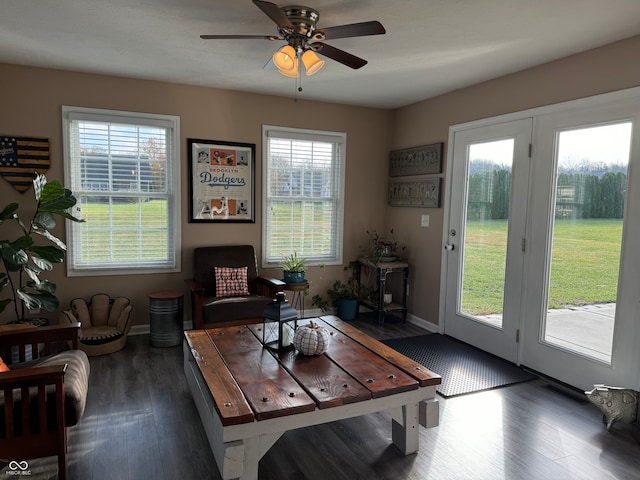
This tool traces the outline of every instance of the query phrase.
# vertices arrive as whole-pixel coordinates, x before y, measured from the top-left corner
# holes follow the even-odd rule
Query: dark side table
[[[356,273],[358,281],[361,285],[365,272],[374,272],[373,285],[368,285],[376,294],[376,298],[365,298],[360,300],[363,305],[376,311],[378,316],[378,324],[381,325],[384,321],[386,314],[399,314],[403,323],[406,322],[407,314],[407,285],[409,269],[409,263],[401,261],[375,262],[366,258],[361,258],[357,260]],[[387,287],[388,277],[394,274],[401,276],[401,292],[399,297],[394,298],[394,302],[385,303],[385,294]]]
[[[300,318],[305,318],[304,309],[304,298],[305,294],[309,287],[309,283],[306,281],[303,283],[293,284],[287,283],[281,288],[284,290],[293,292],[291,301],[289,302],[300,314]]]

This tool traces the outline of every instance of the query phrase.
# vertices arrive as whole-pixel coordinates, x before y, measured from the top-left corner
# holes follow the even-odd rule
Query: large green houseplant
[[[14,202],[7,205],[0,211],[0,257],[2,264],[0,271],[0,313],[13,302],[16,320],[23,321],[27,310],[36,310],[55,311],[59,306],[59,302],[55,294],[56,284],[39,278],[42,272],[52,270],[55,263],[60,263],[64,261],[66,245],[50,232],[56,225],[55,215],[77,222],[84,221],[73,216],[69,211],[77,202],[71,191],[65,188],[56,180],[48,182],[44,175],[38,173],[33,180],[36,208],[31,220],[27,225],[22,221],[18,213],[19,204]],[[4,298],[5,286],[10,288],[9,298]],[[45,239],[47,244],[35,243],[40,238]]]

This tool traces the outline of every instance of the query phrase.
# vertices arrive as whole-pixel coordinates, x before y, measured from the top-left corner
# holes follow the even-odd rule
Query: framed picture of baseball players
[[[255,223],[254,197],[255,193],[255,144],[197,139],[188,139],[190,178],[189,222],[194,223],[202,222]]]

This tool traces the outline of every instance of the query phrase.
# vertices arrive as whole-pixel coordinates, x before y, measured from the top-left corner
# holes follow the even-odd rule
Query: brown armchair
[[[194,329],[199,329],[260,322],[267,305],[283,287],[283,281],[258,276],[255,251],[252,245],[226,245],[224,246],[200,247],[193,250],[193,278],[185,280],[191,292],[191,311]]]
[[[65,480],[66,473],[67,428],[78,423],[84,412],[88,387],[89,363],[85,353],[77,349],[79,323],[72,326],[55,326],[16,330],[0,331],[0,356],[11,370],[0,373],[0,450],[2,458],[17,461],[54,455],[58,456],[58,479]]]

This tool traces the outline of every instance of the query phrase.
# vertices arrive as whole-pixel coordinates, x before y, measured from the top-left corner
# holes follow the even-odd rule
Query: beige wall
[[[0,82],[3,99],[0,115],[0,135],[48,137],[50,141],[52,165],[48,177],[63,179],[60,105],[71,105],[177,115],[181,117],[182,248],[183,271],[178,274],[67,278],[64,268],[57,268],[49,278],[58,283],[59,297],[64,307],[72,298],[99,292],[130,296],[136,305],[136,324],[148,323],[148,293],[162,289],[184,290],[182,279],[191,275],[190,257],[193,247],[201,245],[250,242],[259,250],[261,235],[261,125],[266,124],[347,132],[346,210],[345,215],[345,261],[356,257],[366,229],[386,230],[393,228],[399,241],[407,244],[411,264],[409,308],[410,314],[437,324],[442,244],[443,209],[391,208],[386,206],[388,150],[439,142],[447,142],[449,125],[640,85],[640,36],[630,39],[402,108],[395,112],[311,102],[197,87],[6,65],[0,65]],[[188,198],[186,137],[255,143],[257,148],[256,223],[239,225],[189,224],[186,220]],[[322,271],[313,267],[308,274],[312,282],[312,293],[324,292],[328,283],[343,273],[341,267],[329,267]],[[22,199],[3,179],[0,183],[0,205]],[[430,214],[430,228],[419,227],[421,214]],[[1,324],[12,319],[6,310],[0,317]],[[279,276],[280,272],[274,270],[263,273]]]
[[[633,38],[461,90],[425,101],[395,111],[394,131],[392,150],[437,142],[445,142],[445,160],[449,126],[498,115],[585,97],[632,87],[640,86],[640,35]],[[438,305],[439,299],[443,228],[443,209],[425,209],[387,208],[387,224],[397,226],[399,237],[407,239],[411,263],[413,267],[410,277],[411,285],[409,303],[409,311],[418,317],[438,324]],[[420,214],[430,214],[430,228],[420,228]]]
[[[181,140],[182,272],[173,274],[66,278],[65,266],[59,266],[47,277],[57,283],[59,300],[65,309],[73,298],[100,292],[128,296],[133,300],[136,311],[135,324],[148,324],[148,293],[159,290],[174,289],[186,292],[183,280],[191,275],[191,252],[195,246],[236,243],[252,243],[259,252],[261,240],[261,133],[263,124],[347,132],[347,150],[345,233],[345,261],[355,257],[367,228],[383,229],[386,200],[387,161],[392,132],[392,111],[351,107],[283,98],[172,84],[0,64],[0,82],[3,100],[0,110],[0,135],[30,136],[48,138],[51,146],[51,167],[46,177],[63,180],[61,105],[68,105],[165,114],[180,116]],[[186,138],[196,138],[255,143],[257,160],[256,181],[256,224],[191,224],[187,222],[188,190]],[[322,293],[333,279],[344,274],[341,267],[328,267],[323,270],[311,268],[308,275],[312,282],[312,293]],[[0,180],[0,209],[11,200],[33,206],[33,189],[21,196],[5,180]],[[0,324],[13,319],[13,309],[7,309],[0,317]],[[274,270],[263,273],[280,277],[282,272]],[[57,233],[61,238],[65,237],[63,229],[58,227]]]

